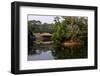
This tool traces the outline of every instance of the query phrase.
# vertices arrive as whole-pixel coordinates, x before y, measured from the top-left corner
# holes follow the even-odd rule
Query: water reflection
[[[74,59],[87,58],[87,46],[84,45],[76,47],[70,47],[56,46],[53,44],[34,44],[30,46],[29,45],[28,52],[28,59],[29,61],[36,60],[49,60],[64,59]]]

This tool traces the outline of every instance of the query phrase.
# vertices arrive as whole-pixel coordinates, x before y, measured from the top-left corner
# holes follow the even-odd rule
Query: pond
[[[83,46],[73,47],[68,47],[56,46],[53,44],[34,44],[28,47],[28,61],[37,60],[51,60],[66,59],[74,59],[87,58],[88,57],[87,54],[87,46],[81,45]]]

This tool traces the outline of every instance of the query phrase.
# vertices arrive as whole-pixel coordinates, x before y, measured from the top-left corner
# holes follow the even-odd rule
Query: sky
[[[34,15],[30,14],[29,16],[28,14],[28,20],[38,20],[42,22],[43,23],[50,23],[48,24],[53,23],[54,23],[54,19],[56,16],[43,15]],[[62,20],[61,18],[60,20]],[[60,17],[60,16],[59,15],[59,17]]]

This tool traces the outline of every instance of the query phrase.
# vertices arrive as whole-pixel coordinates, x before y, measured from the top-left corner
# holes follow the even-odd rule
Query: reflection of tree
[[[72,47],[68,48],[60,47],[56,47],[55,47],[53,52],[52,50],[52,53],[56,60],[57,59],[68,59],[81,58],[86,58],[87,56],[87,51],[86,47],[75,47],[77,48],[74,47],[70,48]]]
[[[28,53],[30,55],[35,55],[43,53],[41,52],[51,51],[52,54],[55,59],[71,59],[82,58],[86,58],[87,56],[87,47],[85,46],[72,47],[66,48],[61,46],[47,45],[39,45],[33,44],[33,46],[30,46]]]
[[[48,51],[52,51],[53,49],[53,45],[50,45],[46,44],[48,45],[42,44],[34,44],[30,47],[29,51],[29,55],[37,54],[41,54],[43,52]]]

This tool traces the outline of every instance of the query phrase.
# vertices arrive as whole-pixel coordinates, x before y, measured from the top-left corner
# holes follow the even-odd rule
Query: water
[[[28,61],[37,60],[50,60],[65,59],[74,59],[87,58],[88,57],[87,54],[87,46],[84,45],[75,47],[68,47],[56,46],[52,44],[35,44],[28,47]]]

